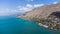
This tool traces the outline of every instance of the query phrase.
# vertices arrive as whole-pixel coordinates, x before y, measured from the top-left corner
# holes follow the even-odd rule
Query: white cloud
[[[19,9],[19,10],[24,11],[29,11],[31,9],[27,7],[22,7],[20,8]]]
[[[29,2],[31,1],[35,1],[33,0],[25,0]]]
[[[40,7],[45,5],[43,4],[37,4],[33,5],[29,4],[26,4],[26,6],[18,6],[18,10],[21,11],[25,12],[30,11],[35,8]]]
[[[37,4],[33,5],[31,4],[27,4],[24,6],[18,6],[18,8],[14,10],[13,9],[3,8],[0,9],[0,16],[12,15],[15,14],[19,13],[23,13],[29,11],[30,11],[34,8],[41,6],[43,6],[43,4]],[[24,12],[22,12],[22,11],[23,11]]]
[[[0,9],[0,16],[4,16],[16,14],[18,12],[16,10],[12,10],[7,8],[5,9]]]
[[[53,4],[57,4],[59,2],[53,2]]]
[[[31,10],[33,6],[30,4],[25,5],[27,6],[18,6],[18,10],[25,11],[30,11]]]
[[[35,4],[34,7],[39,7],[44,6],[44,4]]]
[[[31,8],[32,8],[32,5],[31,4],[27,4],[26,7]]]

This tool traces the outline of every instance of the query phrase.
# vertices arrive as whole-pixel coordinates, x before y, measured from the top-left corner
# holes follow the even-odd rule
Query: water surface
[[[34,21],[28,20],[23,19],[14,17],[9,16],[5,17],[7,16],[3,17],[0,17],[0,34],[60,34],[60,31],[58,31],[47,29],[43,27],[37,25]]]

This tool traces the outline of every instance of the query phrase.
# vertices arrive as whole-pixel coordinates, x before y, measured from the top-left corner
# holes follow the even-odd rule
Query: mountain
[[[36,8],[31,11],[28,12],[20,16],[17,17],[21,18],[28,19],[30,20],[33,20],[37,22],[39,22],[37,23],[41,26],[48,27],[49,29],[60,30],[60,2],[56,4],[47,5],[39,7]]]
[[[39,18],[39,19],[41,18],[45,18],[46,17],[53,12],[60,11],[60,3],[56,3],[58,4],[47,5],[40,7],[33,9],[33,10],[26,13],[20,16],[17,17],[29,19],[35,18]]]

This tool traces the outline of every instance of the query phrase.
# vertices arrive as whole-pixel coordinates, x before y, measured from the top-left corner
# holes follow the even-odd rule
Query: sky
[[[19,13],[23,13],[29,11],[30,11],[35,8],[42,6],[51,4],[55,4],[59,2],[60,2],[60,0],[0,0],[0,16],[4,16],[11,15]]]

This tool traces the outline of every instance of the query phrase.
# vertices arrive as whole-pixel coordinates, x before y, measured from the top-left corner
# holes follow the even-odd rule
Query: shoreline
[[[41,24],[42,23],[39,23],[37,24],[46,28],[50,27],[49,26]]]
[[[42,23],[38,23],[38,25],[43,27],[55,30],[56,30],[58,29],[49,28],[49,26],[41,24]]]

